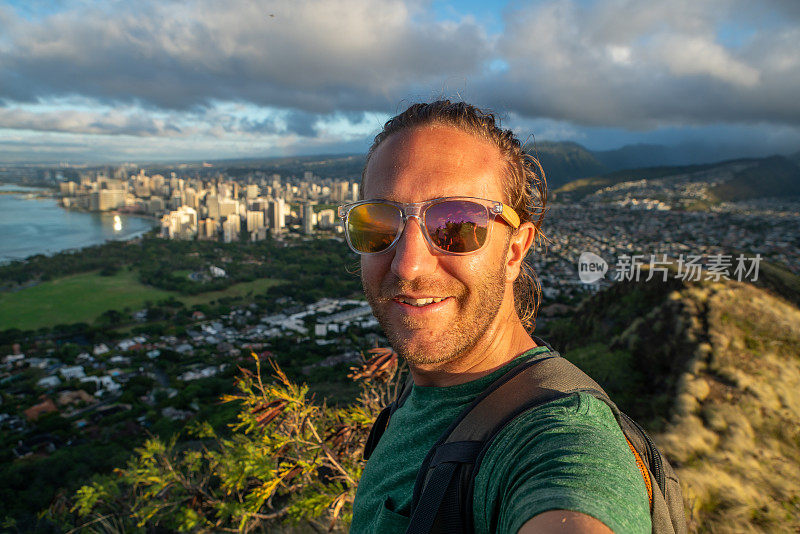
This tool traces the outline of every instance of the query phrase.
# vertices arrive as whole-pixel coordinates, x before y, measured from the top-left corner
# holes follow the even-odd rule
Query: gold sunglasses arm
[[[520,223],[520,219],[518,215],[513,208],[503,203],[502,204],[502,212],[498,214],[509,224],[515,229],[519,228]]]

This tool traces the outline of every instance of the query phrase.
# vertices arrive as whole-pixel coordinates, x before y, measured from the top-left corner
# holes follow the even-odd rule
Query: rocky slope
[[[571,321],[555,324],[546,334],[573,360],[605,386],[623,409],[649,427],[655,439],[674,464],[682,481],[686,508],[691,532],[797,532],[800,528],[800,309],[789,299],[745,283],[686,283],[672,281],[665,283],[619,284],[583,303]]]

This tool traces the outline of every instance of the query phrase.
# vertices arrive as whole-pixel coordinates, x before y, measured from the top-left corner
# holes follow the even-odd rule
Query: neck
[[[512,303],[504,302],[499,312],[490,326],[474,345],[450,361],[434,364],[410,364],[410,371],[416,385],[440,387],[455,385],[468,382],[486,375],[501,367],[518,355],[537,346],[522,324],[517,315]]]

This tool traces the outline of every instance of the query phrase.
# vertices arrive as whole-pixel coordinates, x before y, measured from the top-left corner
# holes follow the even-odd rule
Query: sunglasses
[[[358,254],[366,255],[382,253],[392,248],[399,238],[409,217],[416,217],[426,240],[434,249],[445,254],[464,255],[477,251],[489,240],[493,220],[499,216],[516,230],[521,221],[514,210],[502,202],[470,197],[444,197],[417,203],[402,203],[385,200],[365,200],[338,207],[338,214],[343,220],[346,238],[351,249]]]

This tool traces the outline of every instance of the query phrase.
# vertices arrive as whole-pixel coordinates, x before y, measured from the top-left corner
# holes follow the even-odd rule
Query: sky
[[[798,152],[800,141],[800,0],[552,0],[521,2],[390,0],[103,0],[0,1],[0,162],[110,162],[175,161],[364,152],[384,121],[412,103],[443,98],[464,100],[492,111],[524,141],[573,141],[593,150],[609,150],[633,143],[722,146],[742,156]]]

